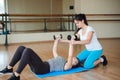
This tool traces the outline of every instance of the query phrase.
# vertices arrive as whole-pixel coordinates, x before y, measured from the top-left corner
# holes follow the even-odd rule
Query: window
[[[0,14],[1,14],[5,12],[4,5],[4,0],[0,0]]]
[[[4,4],[4,0],[0,0],[0,14],[3,14],[5,11]],[[2,29],[2,24],[0,24],[0,34]],[[0,16],[0,20],[2,20],[2,16]]]

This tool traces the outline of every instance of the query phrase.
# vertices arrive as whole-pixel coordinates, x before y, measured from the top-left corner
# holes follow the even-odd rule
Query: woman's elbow
[[[72,68],[72,66],[70,65],[65,65],[64,68],[64,70],[68,70]]]
[[[86,44],[89,44],[91,41],[92,40],[86,40]]]
[[[64,70],[68,70],[72,68],[70,67],[64,67]]]

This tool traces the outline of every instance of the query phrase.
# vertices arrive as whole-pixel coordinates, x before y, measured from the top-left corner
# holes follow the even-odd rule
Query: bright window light
[[[0,0],[0,14],[1,14],[5,12],[4,5],[4,0]]]

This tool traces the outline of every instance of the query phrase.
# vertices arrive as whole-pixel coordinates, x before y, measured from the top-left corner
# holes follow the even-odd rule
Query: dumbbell
[[[70,35],[68,35],[67,38],[69,40],[71,40],[72,36]],[[74,40],[78,40],[76,35],[73,36],[75,37]]]
[[[61,40],[63,38],[61,33],[60,36]],[[54,40],[57,38],[55,37],[57,36],[53,35]]]

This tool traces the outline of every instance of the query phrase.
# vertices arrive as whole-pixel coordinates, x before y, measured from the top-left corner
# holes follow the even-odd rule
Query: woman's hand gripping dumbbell
[[[62,34],[59,35],[55,36],[57,35],[53,35],[53,39],[56,40],[57,37],[60,37],[61,40],[63,38]]]

